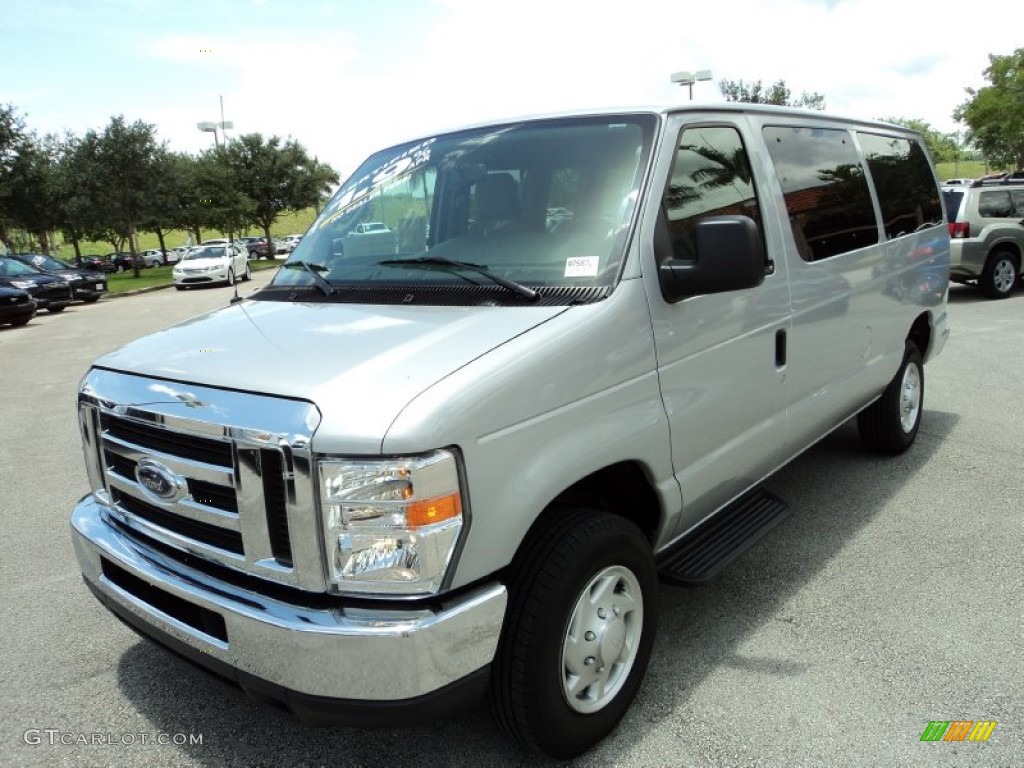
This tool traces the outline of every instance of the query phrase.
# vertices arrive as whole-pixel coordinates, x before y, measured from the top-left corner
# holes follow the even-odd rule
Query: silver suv
[[[1024,252],[1024,177],[1014,173],[1012,178],[978,181],[967,187],[944,185],[943,190],[951,239],[951,281],[959,283],[975,282],[989,298],[1005,298],[1011,295],[1020,282],[1022,259]]]

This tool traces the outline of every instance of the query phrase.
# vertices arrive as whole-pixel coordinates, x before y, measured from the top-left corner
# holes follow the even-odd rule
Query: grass
[[[132,271],[107,275],[109,294],[120,294],[138,290],[173,285],[172,272],[173,266],[163,266],[153,268],[141,269],[138,278],[134,277]],[[254,272],[278,267],[284,259],[261,260],[250,260],[250,268]]]
[[[946,163],[937,163],[935,168],[940,182],[950,178],[979,178],[987,173],[996,172],[996,169],[990,168],[986,169],[986,164],[982,162],[972,161],[962,161],[958,164],[950,162]]]

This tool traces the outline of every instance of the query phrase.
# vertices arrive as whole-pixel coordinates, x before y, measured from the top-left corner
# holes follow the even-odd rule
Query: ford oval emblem
[[[136,480],[147,495],[160,502],[167,503],[173,503],[179,500],[186,494],[188,489],[187,480],[159,462],[146,458],[139,461],[136,467],[135,474]]]

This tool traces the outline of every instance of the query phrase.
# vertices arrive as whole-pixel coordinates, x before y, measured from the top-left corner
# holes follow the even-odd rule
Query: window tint
[[[962,190],[948,190],[943,190],[943,195],[947,213],[947,222],[954,223],[956,219],[964,193]]]
[[[1013,208],[1009,190],[990,191],[981,191],[979,199],[978,208],[980,216],[988,218],[1008,218],[1013,216]]]
[[[808,261],[820,260],[878,243],[877,225],[864,172],[849,134],[844,130],[812,128],[777,127],[767,126],[763,131],[768,150],[781,185],[795,241],[801,257]]]
[[[1011,196],[1014,207],[1014,216],[1024,217],[1024,190],[1011,190]]]
[[[942,219],[937,189],[928,159],[918,143],[902,138],[864,133],[857,133],[878,196],[886,235],[889,239],[940,223]]]
[[[671,176],[662,202],[667,217],[674,258],[688,260],[695,259],[695,230],[697,221],[708,216],[729,215],[744,215],[753,219],[760,229],[761,219],[747,154],[737,129],[718,125],[685,129],[681,134]]]

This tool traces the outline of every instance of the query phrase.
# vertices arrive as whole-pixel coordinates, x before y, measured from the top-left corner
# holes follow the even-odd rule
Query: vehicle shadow
[[[662,584],[659,597],[660,627],[646,681],[620,728],[594,749],[573,763],[616,766],[634,758],[639,743],[660,728],[679,729],[676,712],[694,688],[719,668],[730,667],[762,674],[797,676],[807,671],[801,662],[784,658],[752,658],[737,651],[748,635],[772,621],[785,621],[779,609],[821,571],[929,461],[959,420],[958,414],[928,410],[915,446],[903,456],[881,458],[862,449],[854,423],[843,425],[769,479],[767,488],[790,504],[792,512],[779,526],[711,583],[691,589]],[[261,708],[235,690],[149,642],[138,642],[122,655],[118,668],[119,687],[135,708],[161,732],[203,734],[202,745],[181,745],[191,760],[208,766],[299,765],[343,764],[347,766],[389,765],[404,759],[431,766],[503,766],[566,765],[531,754],[505,738],[490,720],[483,703],[470,711],[423,727],[373,730],[309,727],[283,712]],[[403,674],[401,669],[381,670],[381,676]]]
[[[979,288],[973,285],[962,284],[950,284],[948,295],[948,303],[953,304],[984,303],[994,301],[986,296]],[[1002,301],[1024,300],[1024,287],[1019,287],[1011,295]]]

